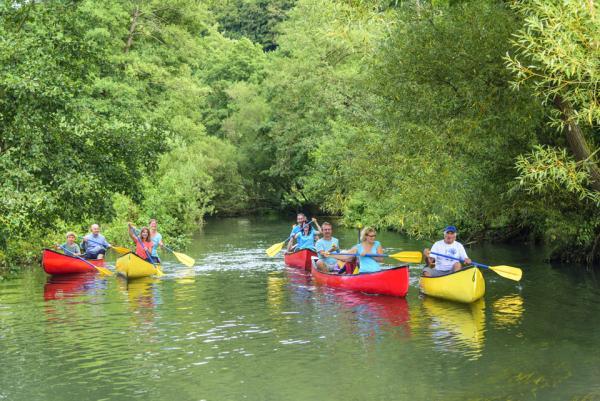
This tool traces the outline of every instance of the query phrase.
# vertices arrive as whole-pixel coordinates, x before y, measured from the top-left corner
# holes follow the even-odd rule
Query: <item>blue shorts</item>
[[[84,253],[84,258],[89,259],[98,259],[98,256],[101,255],[105,255],[106,251],[105,249],[101,249],[101,250],[94,252],[90,252],[86,250],[85,255]]]

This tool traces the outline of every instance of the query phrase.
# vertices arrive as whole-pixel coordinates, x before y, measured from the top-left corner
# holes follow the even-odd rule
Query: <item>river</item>
[[[524,278],[518,283],[484,270],[486,292],[485,299],[472,305],[455,304],[418,295],[418,280],[422,266],[410,267],[411,285],[406,299],[360,294],[315,286],[308,273],[284,266],[283,257],[268,258],[263,250],[287,237],[291,222],[247,218],[211,219],[185,252],[197,259],[194,268],[183,267],[171,255],[163,255],[165,276],[134,281],[91,274],[72,277],[48,277],[39,266],[26,267],[15,279],[0,282],[0,400],[276,400],[600,400],[600,284],[594,274],[579,268],[552,267],[543,261],[543,254],[536,247],[486,245],[466,249],[473,260],[489,264],[522,267]],[[388,253],[404,250],[420,250],[427,244],[385,231],[377,236]],[[356,243],[356,230],[333,228],[343,247]],[[109,255],[109,264],[114,265],[114,255]]]

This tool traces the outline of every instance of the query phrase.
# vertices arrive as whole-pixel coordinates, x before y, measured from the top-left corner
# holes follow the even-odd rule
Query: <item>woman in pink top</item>
[[[145,260],[148,260],[149,255],[152,253],[153,243],[151,239],[150,230],[146,227],[142,227],[142,228],[137,239],[134,233],[135,228],[129,223],[129,234],[136,244],[136,255]],[[141,244],[138,239],[138,237],[141,241]]]

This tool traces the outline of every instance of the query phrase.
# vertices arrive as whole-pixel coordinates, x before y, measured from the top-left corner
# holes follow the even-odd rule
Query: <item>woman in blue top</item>
[[[315,251],[316,236],[320,234],[320,232],[313,229],[310,223],[304,223],[300,232],[295,235],[295,237],[297,244],[294,251],[298,251],[304,249],[309,249]],[[316,223],[316,218],[312,221]]]
[[[360,238],[361,242],[349,250],[348,253],[353,253],[359,255],[358,258],[359,272],[362,273],[376,272],[381,270],[380,263],[383,261],[383,257],[368,257],[363,255],[370,254],[383,254],[383,249],[379,241],[375,241],[376,235],[376,230],[372,227],[365,227],[361,232]]]

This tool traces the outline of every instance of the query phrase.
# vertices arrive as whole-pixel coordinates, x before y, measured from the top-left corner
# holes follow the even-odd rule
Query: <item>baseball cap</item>
[[[444,229],[444,233],[452,232],[456,233],[457,232],[457,228],[455,226],[451,225],[448,226]]]

